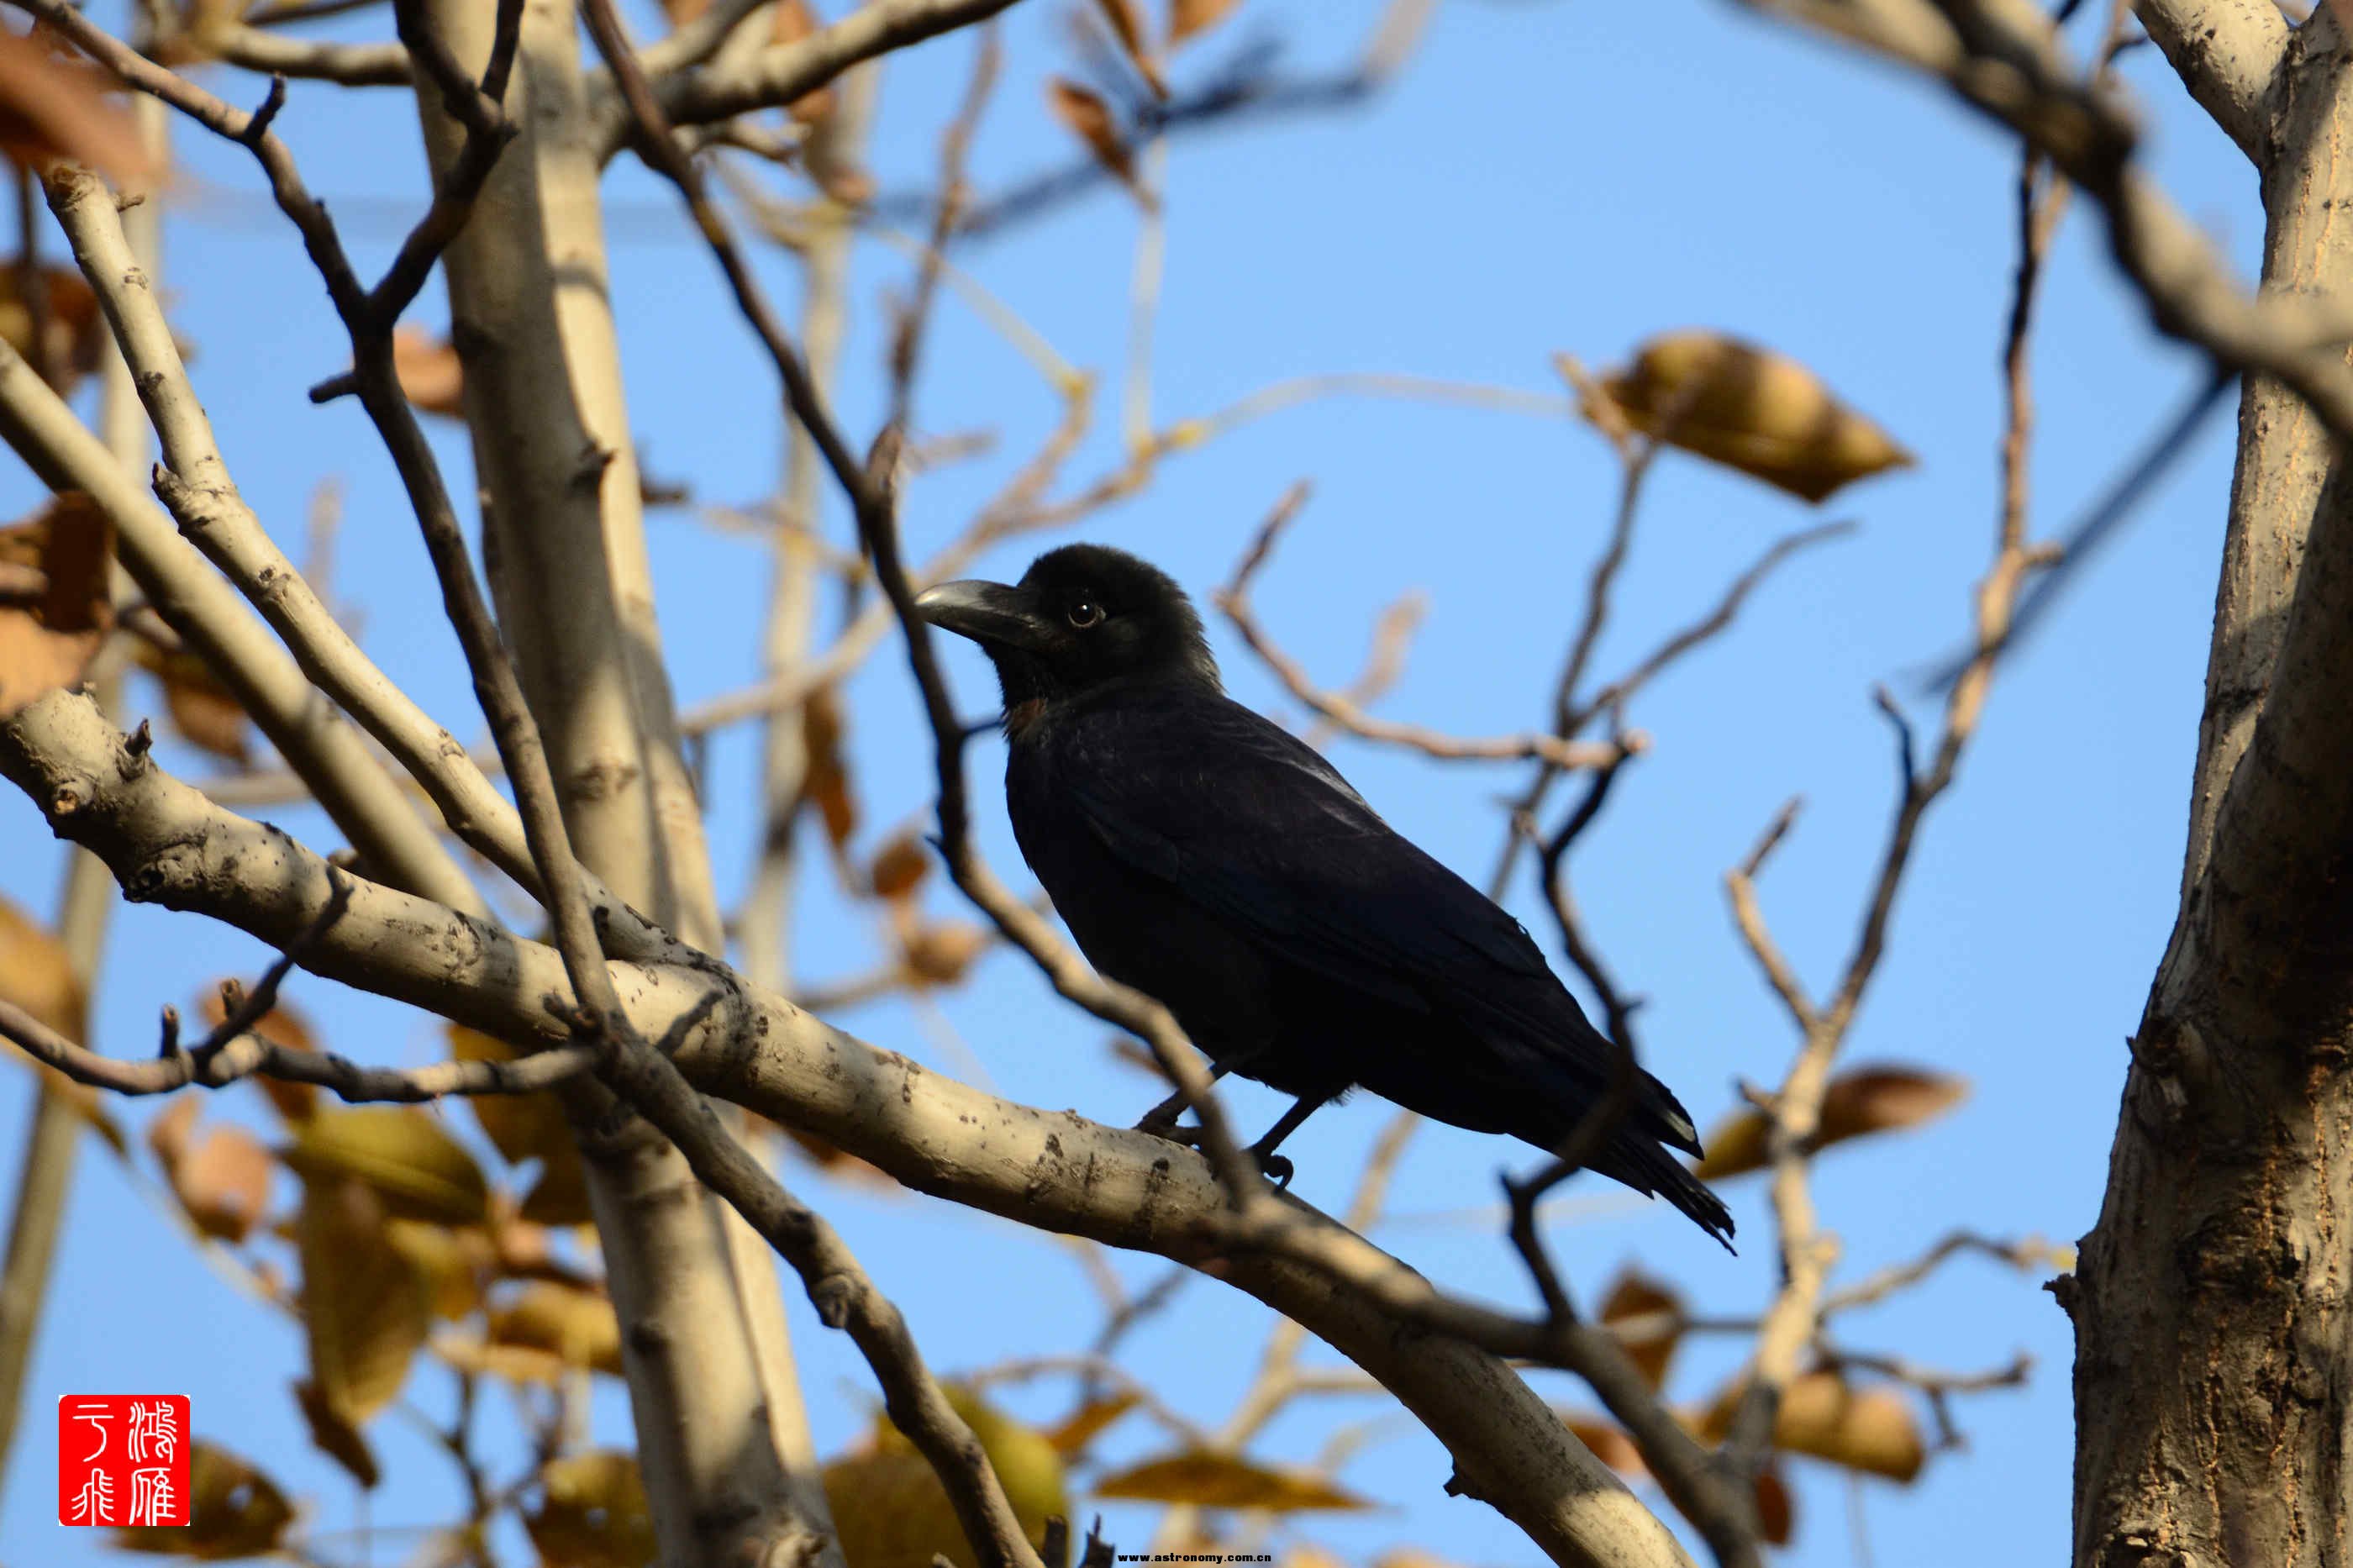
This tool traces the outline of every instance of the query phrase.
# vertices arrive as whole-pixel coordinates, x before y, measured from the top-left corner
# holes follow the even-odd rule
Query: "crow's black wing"
[[[1160,880],[1285,962],[1408,1009],[1450,1016],[1472,1026],[1496,1053],[1498,1066],[1533,1088],[1548,1082],[1585,1099],[1608,1082],[1613,1050],[1579,1012],[1522,925],[1464,880],[1390,828],[1318,752],[1251,710],[1209,691],[1131,689],[1068,715],[1053,747],[1059,757],[1052,783],[1106,847],[1127,867]],[[1694,1142],[1687,1117],[1662,1089],[1662,1134],[1683,1145]]]

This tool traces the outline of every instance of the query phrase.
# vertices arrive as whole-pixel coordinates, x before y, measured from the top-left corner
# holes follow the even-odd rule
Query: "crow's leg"
[[[1149,1110],[1134,1129],[1166,1138],[1175,1131],[1177,1121],[1193,1104],[1187,1091],[1180,1089]],[[1209,1080],[1212,1085],[1229,1071],[1226,1066],[1212,1065],[1209,1070]]]
[[[1293,1162],[1275,1152],[1276,1147],[1318,1110],[1336,1097],[1335,1091],[1304,1093],[1249,1151],[1255,1157],[1262,1173],[1281,1187],[1287,1187],[1294,1173]]]

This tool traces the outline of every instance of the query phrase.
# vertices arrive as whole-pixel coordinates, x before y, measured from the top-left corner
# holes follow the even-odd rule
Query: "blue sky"
[[[1808,804],[1761,885],[1778,938],[1817,991],[1845,961],[1894,799],[1890,737],[1869,699],[1956,646],[1991,538],[2015,155],[2007,141],[1920,82],[1719,5],[1594,5],[1477,0],[1444,8],[1392,90],[1357,112],[1191,137],[1168,157],[1166,279],[1151,388],[1161,418],[1207,412],[1274,380],[1314,372],[1389,371],[1554,392],[1553,351],[1607,365],[1655,331],[1696,324],[1741,333],[1801,358],[1920,456],[1822,509],[1862,531],[1786,568],[1729,635],[1645,692],[1630,716],[1654,742],[1577,850],[1577,884],[1595,937],[1642,1010],[1645,1051],[1704,1123],[1786,1067],[1794,1037],[1733,935],[1720,879],[1788,795]],[[1821,1160],[1818,1195],[1852,1274],[1909,1256],[1951,1226],[2073,1241],[2096,1217],[2129,1032],[2171,921],[2231,449],[2221,418],[2000,681],[1957,788],[1932,816],[1849,1054],[1967,1075],[1972,1097],[1933,1127]],[[1354,676],[1379,607],[1418,587],[1431,608],[1384,714],[1471,735],[1536,725],[1614,505],[1614,461],[1589,428],[1524,414],[1337,399],[1288,410],[1169,461],[1149,490],[1080,531],[1147,554],[1206,596],[1293,480],[1317,487],[1256,595],[1285,647],[1330,685]],[[249,500],[290,544],[321,479],[347,485],[338,576],[372,655],[461,734],[479,727],[412,524],[359,410],[302,397],[344,358],[328,304],[243,157],[181,132],[191,194],[170,209],[164,276],[225,451]],[[49,1521],[50,1411],[61,1393],[187,1391],[198,1422],[312,1501],[320,1531],[430,1523],[456,1506],[446,1467],[393,1415],[373,1427],[392,1479],[369,1507],[308,1447],[286,1384],[302,1373],[301,1342],[205,1268],[110,1159],[86,1151],[0,1528],[0,1561],[73,1566],[107,1555]],[[1906,1488],[1864,1483],[1859,1506],[1880,1562],[1928,1565],[2063,1551],[2072,1458],[2066,1322],[2033,1279],[1969,1261],[1840,1329],[1843,1342],[1960,1370],[2036,1357],[2031,1385],[1964,1402],[1968,1445]],[[773,486],[781,446],[775,381],[663,188],[623,163],[607,183],[630,407],[645,468],[711,501],[754,503]],[[1093,1298],[1060,1248],[1018,1227],[916,1198],[836,1189],[800,1173],[945,1372],[1074,1346],[1095,1328]],[[2036,341],[2036,525],[2063,529],[2201,374],[2124,289],[2088,208],[2059,237]],[[1157,1095],[1017,958],[997,954],[933,1015],[894,1003],[842,1015],[852,1031],[1027,1101],[1129,1121]],[[1813,510],[1684,457],[1659,465],[1599,668],[1623,668]],[[1075,364],[1120,379],[1134,209],[1109,188],[959,258]],[[943,303],[918,412],[927,432],[994,431],[995,452],[910,489],[904,527],[917,556],[945,541],[1053,425],[1051,391],[953,297]],[[1773,1283],[1768,1223],[1755,1180],[1727,1186],[1745,1245],[1731,1259],[1670,1212],[1579,1184],[1551,1241],[1574,1286],[1589,1297],[1629,1258],[1680,1281],[1706,1313],[1754,1312]],[[1518,1307],[1532,1297],[1486,1209],[1516,1148],[1435,1127],[1413,1143],[1379,1239],[1445,1287]],[[651,521],[661,612],[682,700],[728,691],[753,674],[766,564],[757,543],[670,511]],[[388,256],[422,189],[413,117],[402,95],[297,87],[280,127],[374,265]],[[1410,1427],[1364,1451],[1344,1479],[1387,1508],[1306,1524],[1304,1534],[1354,1558],[1398,1542],[1481,1565],[1535,1557],[1500,1515],[1444,1495],[1445,1454]],[[1517,773],[1341,742],[1334,758],[1394,825],[1477,880],[1491,864]],[[224,928],[136,908],[119,913],[94,1039],[118,1054],[150,1049],[154,1010],[266,955]],[[2250,272],[2262,222],[2252,172],[2146,47],[2126,58],[2157,175]],[[1132,1367],[1213,1425],[1248,1381],[1270,1319],[1257,1305],[1204,1280],[1131,1342]],[[894,643],[854,679],[852,758],[871,841],[928,807],[928,745]],[[981,190],[1068,155],[1039,88],[1063,63],[1061,12],[1035,0],[1006,19],[1007,72],[973,156]],[[970,38],[934,42],[892,65],[873,162],[886,189],[923,182],[972,58]],[[1252,37],[1279,38],[1302,68],[1345,61],[1376,8],[1253,1],[1175,67],[1180,86]],[[426,1060],[439,1037],[422,1016],[303,979],[290,992],[345,1055]],[[871,1382],[792,1294],[819,1449],[838,1449],[869,1419]],[[907,280],[899,253],[862,244],[841,409],[854,430],[880,416],[881,298]],[[861,973],[878,955],[879,915],[841,902],[820,871],[800,900],[800,965],[812,981]],[[712,846],[726,897],[748,876],[755,742],[745,729],[712,747]],[[1308,1198],[1335,1207],[1386,1111],[1361,1101],[1322,1114],[1291,1144]],[[0,890],[47,914],[63,862],[26,804],[0,799]],[[1854,1562],[1844,1481],[1800,1463],[1799,1563]],[[1016,877],[992,739],[972,752],[987,847]],[[1262,1451],[1298,1458],[1363,1408],[1323,1404],[1284,1416]],[[1293,708],[1222,626],[1212,631],[1235,694],[1285,717]],[[1686,1346],[1677,1393],[1702,1398],[1734,1364],[1733,1342]],[[1121,460],[1110,394],[1068,489]],[[985,664],[960,647],[949,666],[968,711],[994,700]],[[0,1169],[25,1121],[26,1079],[0,1079]],[[0,503],[29,510],[34,481],[0,461]],[[436,432],[459,495],[470,492],[463,436]],[[1550,925],[1525,879],[1509,902],[1549,947]],[[408,1397],[438,1415],[449,1387],[420,1368]],[[236,1094],[206,1111],[267,1124],[258,1096]],[[1228,1103],[1254,1124],[1279,1102],[1246,1085]],[[1056,1415],[1068,1392],[1040,1387],[1016,1407]],[[1109,1451],[1141,1458],[1157,1440],[1138,1425]],[[325,847],[315,812],[273,817]],[[1148,1516],[1105,1510],[1124,1546]],[[788,302],[793,271],[772,258],[763,270]],[[1018,574],[1026,543],[983,564]]]

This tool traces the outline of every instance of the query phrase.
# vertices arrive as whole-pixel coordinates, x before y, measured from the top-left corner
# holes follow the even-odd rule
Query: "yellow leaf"
[[[330,1176],[307,1178],[295,1230],[301,1268],[301,1301],[309,1340],[312,1382],[322,1403],[355,1426],[392,1401],[405,1382],[413,1358],[426,1340],[430,1316],[430,1285],[422,1270],[389,1240],[385,1225],[385,1206],[372,1189],[356,1181]]]
[[[1834,396],[1812,372],[1790,358],[1725,335],[1694,329],[1661,334],[1640,347],[1630,366],[1605,379],[1601,387],[1633,427],[1665,442],[1717,461],[1810,501],[1819,502],[1851,482],[1914,461],[1880,426]],[[1588,406],[1588,418],[1602,417]]]
[[[488,1216],[488,1187],[477,1164],[427,1112],[410,1105],[323,1109],[295,1130],[295,1142],[282,1153],[287,1163],[307,1178],[349,1175],[365,1183],[382,1195],[388,1212],[396,1216],[459,1225],[482,1223]]]
[[[118,1551],[185,1557],[206,1561],[230,1561],[272,1554],[280,1545],[295,1513],[278,1485],[248,1462],[207,1441],[196,1439],[190,1442],[190,1523],[186,1526],[131,1527],[115,1531],[111,1542]]]
[[[450,1321],[468,1318],[481,1306],[484,1283],[497,1264],[494,1246],[488,1232],[479,1227],[452,1227],[422,1221],[395,1218],[386,1221],[386,1240],[418,1269],[427,1280],[433,1316]]]
[[[520,1095],[497,1094],[467,1096],[469,1106],[487,1137],[509,1163],[520,1163],[536,1157],[552,1164],[564,1157],[577,1158],[576,1147],[560,1101],[549,1090]],[[454,1023],[445,1026],[453,1058],[460,1060],[512,1061],[520,1055],[508,1042]]]
[[[646,1568],[657,1556],[658,1545],[640,1473],[633,1454],[609,1449],[582,1453],[549,1461],[539,1472],[540,1502],[524,1515],[525,1527],[546,1568]]]
[[[929,1568],[934,1556],[944,1556],[957,1568],[975,1568],[973,1557],[946,1497],[927,1463],[889,1423],[880,1421],[866,1447],[824,1466],[823,1479],[849,1568]],[[950,1385],[945,1394],[987,1453],[1018,1522],[1034,1546],[1041,1542],[1048,1517],[1070,1517],[1061,1459],[1048,1436],[991,1406],[966,1388]]]
[[[1140,1404],[1142,1396],[1132,1391],[1125,1391],[1088,1402],[1048,1433],[1048,1439],[1058,1453],[1067,1458],[1082,1455],[1094,1437]]]
[[[1899,1063],[1855,1067],[1831,1079],[1825,1089],[1817,1132],[1806,1144],[1810,1151],[1874,1132],[1900,1130],[1931,1121],[1967,1097],[1967,1079]],[[1704,1180],[1715,1180],[1763,1168],[1768,1157],[1769,1127],[1763,1113],[1750,1107],[1732,1113],[1712,1128],[1703,1142],[1708,1152],[1694,1170]]]
[[[0,896],[0,994],[67,1038],[79,1041],[84,1031],[84,993],[66,949],[48,931],[13,901]]]
[[[1146,1461],[1100,1479],[1091,1489],[1097,1498],[1186,1504],[1214,1508],[1259,1510],[1281,1513],[1317,1510],[1355,1511],[1369,1509],[1373,1504],[1305,1471],[1265,1466],[1235,1456],[1206,1450],[1191,1450]]]
[[[532,1283],[507,1303],[491,1310],[489,1340],[491,1344],[535,1349],[555,1356],[569,1367],[622,1373],[620,1336],[615,1310],[603,1293],[545,1281]]]

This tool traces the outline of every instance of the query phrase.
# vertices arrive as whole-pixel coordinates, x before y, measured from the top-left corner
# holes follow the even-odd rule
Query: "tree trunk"
[[[2078,1331],[2074,1554],[2078,1568],[2197,1563],[2292,1568],[2353,1562],[2346,1445],[2353,1413],[2353,1266],[2347,1243],[2353,1215],[2353,477],[2316,419],[2275,384],[2246,387],[2195,776],[2180,912],[2136,1035],[2102,1216],[2084,1243],[2078,1274],[2057,1288]],[[2263,105],[2264,289],[2343,295],[2353,282],[2353,146],[2345,37],[2326,5],[2293,37]]]
[[[601,220],[599,166],[571,0],[536,0],[526,8],[507,110],[519,128],[445,262],[482,504],[484,551],[492,595],[549,758],[575,851],[622,898],[705,952],[725,950],[697,804],[680,744],[654,611],[637,468],[622,387]],[[666,1566],[811,1561],[838,1563],[791,1360],[773,1259],[764,1243],[697,1184],[680,1153],[642,1121],[605,1131],[601,1092],[579,1087],[567,1097],[587,1155],[590,1195],[619,1320],[640,1460]],[[478,71],[490,48],[493,8],[467,0],[431,0],[432,23],[460,60]],[[449,168],[463,138],[427,84],[418,100],[437,180]]]

